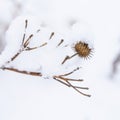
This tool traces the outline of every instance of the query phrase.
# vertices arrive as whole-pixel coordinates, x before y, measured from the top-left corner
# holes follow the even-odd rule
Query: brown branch
[[[20,70],[19,70],[15,68],[6,67],[6,65],[15,60],[23,51],[27,51],[37,49],[37,48],[45,46],[47,43],[43,43],[43,44],[37,47],[33,47],[31,48],[28,46],[32,37],[35,36],[33,34],[29,35],[30,36],[26,39],[25,40],[26,35],[26,31],[28,24],[28,20],[25,20],[25,31],[23,35],[22,43],[21,47],[15,55],[13,55],[13,56],[10,60],[5,63],[5,65],[3,65],[0,69],[5,70],[7,70],[20,73],[34,76],[42,76],[42,74],[38,72],[33,72],[29,71],[31,72],[27,71],[23,70],[24,71]],[[38,29],[36,33],[37,33],[41,30]]]
[[[23,45],[24,45],[24,49],[25,48],[29,45],[30,41],[33,36],[33,34],[31,34],[26,41],[25,41]]]
[[[76,53],[71,56],[66,56],[62,63],[60,64],[63,64],[68,60],[72,58],[77,55],[79,54],[77,53]]]
[[[90,95],[84,93],[77,89],[85,89],[86,90],[90,89],[86,87],[79,87],[79,86],[75,86],[71,84],[69,81],[72,79],[65,78],[60,76],[53,76],[53,79],[55,79],[57,81],[69,87],[72,87],[72,88],[81,94],[85,96],[90,97]],[[26,75],[37,76],[41,77],[43,75],[40,72],[31,72],[31,71],[19,70],[15,68],[4,67],[2,68],[3,70],[9,70],[9,71],[17,72],[17,73],[26,74]],[[62,81],[63,79],[65,82]],[[76,81],[76,80],[75,81]],[[66,82],[66,83],[65,83]]]
[[[80,79],[74,79],[63,77],[66,76],[73,74],[75,71],[79,70],[79,67],[77,67],[77,68],[70,72],[62,75],[57,75],[53,76],[53,80],[54,79],[59,82],[69,87],[71,87],[76,91],[81,94],[85,96],[90,97],[91,95],[86,94],[80,91],[79,89],[82,89],[86,90],[90,89],[87,87],[83,87],[75,86],[70,83],[70,81],[75,82],[79,82],[84,80]]]
[[[55,33],[53,32],[52,32],[49,38],[49,40],[53,38],[51,37],[53,37]]]
[[[86,87],[81,87],[72,85],[69,81],[69,79],[63,78],[62,76],[62,78],[59,76],[55,76],[52,78],[59,82],[67,86],[67,87],[71,87],[76,91],[81,94],[85,96],[90,97],[92,95],[86,94],[84,93],[79,90],[79,89],[83,89],[88,90],[90,88]],[[64,81],[66,82],[63,82]]]
[[[21,47],[15,55],[13,55],[13,56],[10,60],[5,63],[6,64],[2,66],[5,66],[16,59],[23,51],[28,51],[36,49],[40,47],[42,47],[46,45],[48,43],[43,43],[42,45],[35,47],[30,47],[28,46],[30,42],[30,41],[34,35],[34,34],[29,35],[29,36],[26,40],[26,32],[28,24],[28,20],[25,20],[25,30],[23,31],[25,31],[23,35],[22,43]],[[39,28],[36,33],[37,33],[41,30]]]
[[[62,38],[61,40],[58,44],[57,47],[61,45],[64,41]]]
[[[77,67],[77,68],[70,72],[66,73],[62,75],[59,76],[67,76],[71,74],[72,74],[78,70],[79,70],[79,67]]]
[[[43,43],[42,45],[35,47],[31,47],[33,48],[27,47],[25,50],[27,51],[34,50],[44,46],[47,45],[47,42]]]
[[[84,80],[82,79],[78,79],[66,78],[59,75],[60,76],[54,76],[61,79],[62,79],[66,81],[68,80],[69,81],[73,81],[82,82]]]
[[[24,74],[28,75],[37,76],[41,76],[43,75],[39,72],[34,72],[22,70],[19,70],[15,68],[4,67],[1,69],[6,70],[7,70],[15,72]]]
[[[25,39],[26,35],[26,31],[28,24],[28,20],[25,20],[25,28],[23,36],[22,45],[24,44]]]
[[[27,29],[28,24],[28,20],[25,20],[25,29]]]
[[[84,93],[79,90],[68,81],[66,81],[70,86],[71,87],[79,93],[85,96],[90,97],[92,96],[88,94],[86,94]]]
[[[22,52],[19,52],[15,54],[11,59],[12,62],[17,56],[20,56],[18,55]]]
[[[53,79],[67,86],[68,87],[70,87],[70,85],[60,80],[55,76],[53,76]]]
[[[16,68],[7,67],[6,65],[15,60],[23,51],[27,51],[34,50],[36,49],[44,46],[47,45],[47,42],[46,42],[39,46],[33,47],[31,47],[29,46],[30,42],[32,39],[34,35],[35,34],[30,34],[28,38],[26,38],[26,32],[28,24],[28,20],[25,20],[25,30],[23,36],[21,48],[19,50],[10,60],[10,61],[7,62],[7,64],[3,65],[0,69],[5,70],[6,70],[19,73],[33,76],[37,76],[41,77],[42,75],[42,73],[40,72],[36,72],[24,70],[20,70]],[[84,93],[79,90],[80,89],[88,90],[90,88],[86,87],[82,87],[76,86],[70,83],[73,82],[80,82],[84,80],[82,79],[76,79],[65,77],[70,75],[72,74],[78,70],[79,70],[79,67],[77,67],[77,68],[70,72],[60,75],[58,75],[52,76],[54,80],[55,80],[69,87],[71,87],[76,91],[81,94],[85,96],[90,97],[90,95]],[[76,53],[71,56],[66,56],[62,63],[60,64],[63,64],[68,60],[72,58],[77,55],[79,54],[77,53]],[[61,39],[60,44],[59,42],[57,46],[60,46],[64,41],[65,40]],[[54,37],[54,32],[52,32],[49,39],[52,39],[53,35]],[[37,32],[35,33],[37,33],[41,30],[37,30]]]

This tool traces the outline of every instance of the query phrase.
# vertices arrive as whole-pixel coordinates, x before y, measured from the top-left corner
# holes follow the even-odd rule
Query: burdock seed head
[[[92,50],[93,49],[89,47],[88,43],[82,42],[80,41],[76,43],[74,47],[75,50],[80,57],[87,58],[91,55]]]

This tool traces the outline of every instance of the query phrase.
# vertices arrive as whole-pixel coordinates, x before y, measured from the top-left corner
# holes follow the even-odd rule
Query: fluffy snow
[[[0,120],[27,120],[25,119],[34,120],[46,120],[50,119],[55,120],[67,119],[72,120],[120,120],[119,110],[120,112],[120,95],[119,93],[120,89],[120,85],[119,78],[120,80],[119,70],[117,75],[112,79],[110,77],[112,62],[115,57],[119,52],[120,24],[120,19],[119,14],[120,8],[119,6],[120,2],[117,0],[110,0],[112,1],[104,0],[99,1],[93,0],[70,0],[72,1],[64,0],[50,0],[52,1],[44,0],[29,0],[25,1],[20,1],[24,7],[23,11],[22,11],[20,16],[13,20],[9,28],[6,33],[6,44],[4,49],[0,55],[0,67],[4,64],[19,50],[24,32],[24,24],[25,19],[28,19],[28,27],[26,31],[26,38],[31,34],[35,34],[34,35],[30,43],[30,47],[38,46],[47,41],[47,45],[32,51],[25,51],[13,62],[9,66],[17,68],[21,70],[37,71],[41,72],[44,76],[43,78],[24,75],[8,71],[0,70]],[[85,81],[78,84],[81,86],[87,86],[91,89],[83,92],[92,94],[91,98],[84,97],[72,89],[68,88],[52,79],[44,79],[48,77],[50,78],[55,74],[60,74],[72,71],[77,66],[81,67],[80,70],[73,74],[72,77],[81,78]],[[77,56],[68,61],[62,66],[60,63],[66,55],[70,56],[74,54],[74,50],[73,48],[74,44],[80,40],[85,41],[89,43],[89,47],[92,48],[94,47],[93,56],[87,60],[81,59]],[[13,8],[10,12],[12,1],[5,0],[0,0],[0,5],[5,12],[0,11],[0,16],[1,20],[8,23],[11,19],[11,15],[13,12]],[[49,39],[51,32],[55,32],[55,34],[50,41]],[[57,45],[62,38],[64,41],[58,48]],[[39,28],[40,32],[36,33]]]

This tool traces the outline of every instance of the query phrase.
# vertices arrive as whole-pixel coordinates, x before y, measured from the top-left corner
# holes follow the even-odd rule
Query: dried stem
[[[65,74],[59,76],[67,76],[74,73],[75,72],[80,69],[78,66],[77,68],[70,72]]]
[[[49,40],[53,38],[51,37],[53,37],[55,33],[53,32],[52,32],[49,38]]]
[[[59,82],[69,87],[71,87],[75,90],[81,94],[85,96],[90,97],[91,95],[86,94],[80,91],[79,89],[89,90],[88,89],[90,88],[86,87],[83,87],[75,86],[70,83],[70,81],[77,82],[84,81],[81,79],[74,79],[63,77],[66,76],[73,74],[75,71],[79,70],[79,68],[77,68],[72,71],[68,73],[62,75],[54,76],[53,75],[53,79],[54,79]]]
[[[62,77],[62,78],[59,76],[55,76],[52,78],[59,82],[69,87],[71,87],[79,93],[85,96],[90,97],[91,95],[86,94],[80,91],[79,89],[83,89],[88,90],[90,88],[86,87],[81,87],[72,85],[69,81],[70,81],[70,80]],[[63,82],[64,81],[66,82]]]
[[[32,33],[24,43],[23,45],[25,49],[28,45],[29,45],[30,41],[33,36],[33,35]]]
[[[62,63],[60,64],[63,64],[68,60],[72,58],[77,55],[79,54],[77,53],[76,53],[71,56],[66,56]]]
[[[41,76],[43,75],[39,72],[34,72],[22,70],[19,70],[15,68],[14,68],[5,67],[1,69],[6,70],[7,70],[15,72],[24,74],[28,75],[37,76]]]
[[[26,38],[26,32],[28,24],[28,20],[25,20],[25,28],[22,41],[21,47],[18,51],[10,60],[11,61],[7,61],[5,65],[3,65],[0,69],[5,70],[6,70],[19,73],[33,76],[37,76],[41,77],[42,75],[42,73],[41,72],[37,72],[22,70],[16,69],[18,68],[7,67],[7,63],[8,64],[16,59],[23,51],[27,51],[34,50],[36,49],[44,46],[47,45],[47,42],[44,43],[38,46],[32,47],[29,46],[30,42],[32,39],[34,35],[35,34],[31,34],[27,37],[29,38]],[[85,96],[89,97],[91,96],[80,91],[80,89],[88,90],[88,87],[82,87],[76,86],[70,83],[73,82],[80,82],[84,80],[82,79],[75,79],[67,77],[65,76],[68,76],[72,74],[78,70],[79,70],[79,67],[77,67],[77,68],[70,72],[60,75],[58,75],[52,76],[54,80],[55,80],[69,87],[71,87],[76,91],[81,94]],[[66,56],[62,63],[60,64],[63,64],[68,60],[72,58],[77,55],[79,54],[77,53],[76,53],[71,56]],[[59,42],[57,46],[60,46],[64,41],[65,40],[61,39],[60,44]],[[49,40],[52,39],[53,35],[54,37],[54,32],[52,32],[50,36]],[[38,29],[36,33],[37,33],[41,30]]]
[[[31,47],[33,48],[30,47],[28,47],[27,46],[26,51],[33,50],[37,49],[46,45],[47,45],[47,42],[43,43],[42,45],[35,47]]]
[[[35,47],[31,47],[33,48],[29,47],[29,44],[31,40],[34,35],[33,34],[29,35],[29,36],[26,40],[26,32],[28,24],[28,20],[25,20],[25,28],[24,32],[21,46],[17,53],[14,55],[13,56],[10,60],[5,63],[6,64],[2,66],[1,69],[14,71],[15,72],[23,73],[24,74],[36,75],[38,74],[33,72],[21,71],[19,70],[14,68],[10,68],[6,67],[6,65],[13,61],[24,51],[28,51],[36,49],[40,47],[42,47],[46,45],[48,43],[43,43],[42,45]],[[38,29],[36,33],[37,33],[41,30]]]
[[[25,20],[25,28],[23,36],[22,45],[24,44],[25,39],[26,35],[26,31],[28,24],[28,20]]]
[[[86,94],[77,89],[75,85],[74,87],[69,81],[66,81],[70,86],[71,87],[79,93],[85,96],[90,97],[92,96],[87,94]]]
[[[61,45],[64,41],[62,38],[61,40],[58,44],[57,47]]]

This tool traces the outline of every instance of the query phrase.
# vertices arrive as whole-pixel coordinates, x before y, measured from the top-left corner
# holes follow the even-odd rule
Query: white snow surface
[[[17,68],[21,70],[35,71],[43,73],[43,77],[38,77],[25,75],[8,71],[0,70],[0,120],[50,120],[67,120],[65,119],[74,120],[120,120],[120,114],[119,116],[120,106],[120,78],[119,71],[115,78],[113,79],[110,78],[111,66],[113,60],[119,51],[120,25],[120,18],[119,14],[120,8],[120,1],[118,0],[74,0],[69,1],[67,0],[25,0],[27,1],[20,0],[16,0],[24,5],[23,10],[20,16],[13,20],[9,28],[6,32],[6,45],[4,49],[0,55],[0,67],[6,63],[20,48],[24,32],[24,27],[26,18],[28,21],[28,27],[26,31],[26,37],[29,37],[30,34],[34,34],[34,35],[30,43],[30,47],[38,46],[46,42],[47,42],[47,45],[32,51],[24,51],[21,55],[8,65],[9,66]],[[57,74],[63,74],[71,71],[78,66],[82,68],[70,77],[77,78],[81,78],[85,80],[78,85],[83,86],[87,86],[91,89],[83,92],[90,93],[92,96],[89,98],[82,96],[72,89],[65,86],[57,82],[50,77]],[[66,55],[72,56],[74,53],[73,45],[80,40],[88,43],[90,48],[94,48],[93,55],[90,59],[86,60],[82,59],[77,56],[68,61],[63,65],[60,64]],[[10,13],[13,13],[12,5],[12,1],[4,0],[0,0],[0,4],[1,8],[4,12],[0,11],[1,22],[7,22],[11,21],[11,17]],[[55,34],[50,41],[49,39],[51,32],[55,32]],[[64,41],[58,48],[57,45],[62,38]],[[36,33],[39,28],[40,32]],[[67,47],[63,46],[67,45]]]

